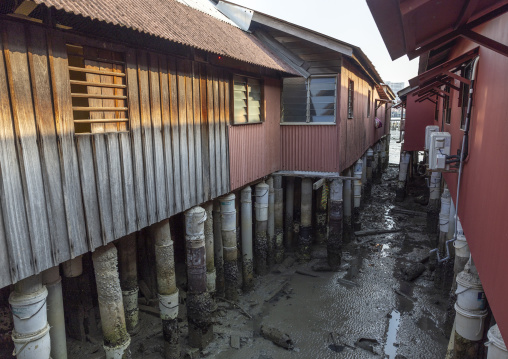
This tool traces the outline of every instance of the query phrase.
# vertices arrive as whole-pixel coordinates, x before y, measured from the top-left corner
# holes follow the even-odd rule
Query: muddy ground
[[[183,357],[194,358],[282,359],[287,358],[323,359],[328,358],[441,358],[445,356],[449,333],[443,331],[448,298],[434,289],[432,261],[427,260],[429,250],[435,246],[435,235],[426,234],[425,207],[414,200],[423,193],[418,187],[411,188],[409,197],[402,203],[394,202],[398,168],[393,163],[384,174],[381,182],[373,185],[371,199],[365,203],[361,215],[362,229],[401,229],[395,233],[344,239],[342,265],[340,272],[319,272],[311,269],[326,257],[326,247],[314,246],[311,262],[302,264],[293,261],[294,255],[288,252],[285,265],[273,267],[270,274],[255,279],[255,289],[251,293],[240,295],[239,308],[218,300],[215,315],[214,340],[203,352],[187,346],[187,324],[185,308],[185,293],[181,290],[182,295],[179,316]],[[140,312],[141,324],[139,333],[132,337],[132,358],[163,358],[163,345],[162,330],[155,303],[152,310],[148,305]],[[89,333],[87,342],[80,342],[68,338],[69,358],[104,359],[100,326],[96,333]],[[277,330],[291,338],[290,350],[275,345],[261,335],[261,326],[266,330]],[[398,163],[399,147],[394,137],[391,144],[390,162]],[[410,209],[421,213],[409,215],[393,212],[394,208]],[[184,278],[185,266],[179,266],[180,272]]]

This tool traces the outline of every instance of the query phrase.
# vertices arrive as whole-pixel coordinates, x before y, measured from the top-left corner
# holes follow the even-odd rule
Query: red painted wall
[[[476,81],[472,120],[470,130],[469,157],[464,166],[458,212],[469,245],[490,305],[506,342],[508,342],[508,307],[506,303],[508,296],[508,231],[506,226],[508,211],[508,164],[504,158],[508,152],[508,58],[481,46]],[[505,14],[474,30],[503,44],[508,44],[508,14]],[[452,134],[452,153],[456,153],[456,149],[460,148],[463,134],[460,128],[460,109],[457,105],[458,91],[453,91],[451,123],[444,128]],[[450,59],[464,53],[478,45],[462,39],[453,49],[450,55]],[[445,174],[445,178],[456,204],[457,174]]]
[[[406,119],[404,136],[403,151],[423,151],[425,142],[425,128],[430,125],[438,125],[438,122],[434,120],[435,116],[435,104],[429,101],[425,101],[418,103],[416,101],[417,97],[411,93],[407,95],[406,109],[404,110]]]
[[[247,184],[281,169],[280,119],[281,108],[280,99],[281,83],[279,79],[265,78],[264,83],[265,113],[265,122],[258,124],[236,125],[229,125],[229,145],[230,167],[230,176],[231,190],[234,190]]]

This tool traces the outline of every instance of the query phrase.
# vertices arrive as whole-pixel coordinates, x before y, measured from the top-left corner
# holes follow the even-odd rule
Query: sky
[[[299,0],[229,0],[235,3],[299,25],[352,44],[361,48],[374,65],[384,81],[399,82],[406,82],[411,78],[417,75],[418,59],[410,61],[405,56],[392,62],[387,50],[365,0],[313,0],[309,1]]]

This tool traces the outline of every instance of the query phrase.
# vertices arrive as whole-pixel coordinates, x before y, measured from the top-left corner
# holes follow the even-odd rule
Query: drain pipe
[[[268,211],[267,234],[267,260],[268,268],[272,268],[270,267],[273,266],[275,260],[274,256],[275,244],[275,229],[274,225],[275,217],[274,208],[275,204],[274,189],[273,178],[269,177],[266,182],[269,187],[268,202]]]
[[[364,162],[360,159],[355,163],[354,170],[354,177],[357,178],[353,183],[353,214],[352,212],[353,218],[353,230],[357,231],[361,230],[360,213],[361,200],[362,182],[363,171],[366,166],[364,166]]]
[[[118,252],[119,267],[120,285],[122,289],[122,293],[127,330],[130,335],[136,334],[139,330],[139,318],[138,295],[139,290],[137,274],[136,235],[133,233],[119,240],[117,248]]]
[[[343,218],[344,232],[347,242],[348,240],[349,242],[352,228],[352,220],[351,222],[352,211],[351,206],[352,208],[351,185],[351,179],[346,179],[343,183],[343,190],[344,214]],[[345,174],[346,177],[351,177],[351,169],[348,169]]]
[[[130,344],[131,340],[127,331],[124,310],[122,294],[117,267],[118,265],[117,248],[112,243],[96,249],[92,256],[96,280],[99,306],[104,342],[103,346],[106,353],[106,359],[111,359],[130,358]]]
[[[373,177],[373,166],[374,152],[372,148],[369,148],[366,153],[366,181],[364,184],[364,188],[365,198],[368,199],[371,197],[371,192]]]
[[[399,170],[399,174],[396,192],[396,196],[395,200],[398,202],[402,202],[405,198],[406,192],[406,183],[411,154],[409,152],[401,152],[400,159]]]
[[[179,291],[176,285],[174,250],[174,243],[171,236],[169,218],[158,223],[154,224],[150,227],[151,233],[155,241],[155,261],[157,277],[157,286],[159,302],[160,316],[162,321],[164,344],[164,357],[167,359],[176,359],[180,357],[179,335],[178,320],[177,318],[179,309]]]
[[[205,237],[204,232],[204,223],[206,220],[206,211],[201,207],[196,206],[185,212],[185,228],[186,232],[185,237],[186,242],[187,264],[188,290],[187,295],[187,309],[188,325],[189,345],[196,348],[203,349],[213,340],[213,326],[211,317],[213,306],[213,302],[210,294],[207,290]],[[234,210],[234,195],[232,205]],[[235,227],[235,221],[233,221],[233,227]],[[236,243],[236,232],[235,237]]]
[[[327,237],[327,218],[328,198],[329,190],[328,183],[325,181],[315,197],[315,206],[316,210],[315,215],[316,230],[315,231],[315,243],[322,244],[326,243]]]
[[[223,251],[222,236],[222,229],[220,207],[220,201],[217,199],[213,201],[213,226],[214,248],[214,261],[216,273],[216,281],[215,292],[217,297],[223,297],[225,292],[224,265]]]
[[[309,261],[310,259],[312,240],[312,200],[313,184],[311,178],[303,178],[301,186],[301,224],[299,232],[299,254],[300,260],[305,261]]]
[[[327,244],[327,254],[328,264],[333,271],[338,271],[341,264],[342,244],[342,229],[343,207],[343,183],[341,179],[335,179],[331,181],[330,190],[330,196],[329,217],[328,221],[329,233]]]
[[[282,176],[274,176],[274,216],[275,244],[275,263],[279,264],[283,262],[284,258],[283,231],[283,197],[282,180]]]
[[[255,209],[255,230],[254,253],[254,261],[256,273],[259,275],[264,275],[268,273],[267,261],[268,249],[268,239],[267,235],[268,215],[269,185],[263,182],[261,182],[255,186],[255,196],[256,200],[254,205]]]
[[[42,283],[41,274],[29,277],[18,282],[14,286],[14,290],[9,297],[9,301],[13,315],[14,329],[12,333],[12,339],[15,347],[13,355],[20,359],[49,359],[51,347],[49,332],[50,328],[47,317],[47,301],[48,291]]]
[[[252,213],[252,190],[250,186],[246,186],[241,192],[241,231],[242,267],[243,291],[246,293],[253,289],[253,281],[254,277],[253,268],[253,254],[252,231],[253,226]]]
[[[286,177],[286,196],[285,219],[285,227],[286,249],[292,251],[294,243],[294,207],[293,209],[294,203],[294,177]]]
[[[237,290],[238,284],[238,266],[237,262],[238,252],[237,246],[236,221],[235,194],[230,194],[220,198],[221,225],[222,241],[223,246],[224,268],[225,298],[232,301],[238,301],[238,296]]]
[[[214,260],[214,233],[213,228],[214,224],[213,213],[213,202],[208,202],[202,206],[204,207],[206,214],[206,219],[204,223],[205,245],[206,258],[207,282],[207,289],[210,294],[214,295],[216,288],[216,274]]]
[[[42,281],[46,287],[48,292],[47,301],[47,320],[50,327],[51,358],[54,359],[67,359],[67,350],[66,341],[65,322],[63,302],[61,278],[59,269],[58,265],[42,272]]]

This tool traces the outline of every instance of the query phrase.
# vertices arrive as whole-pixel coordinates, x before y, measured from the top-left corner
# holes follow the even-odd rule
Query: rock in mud
[[[413,281],[423,274],[426,268],[422,263],[418,263],[414,264],[411,264],[407,266],[403,269],[403,273],[406,281]]]
[[[261,326],[261,335],[266,339],[271,341],[278,346],[290,350],[294,349],[294,344],[289,335],[284,333],[277,329],[272,327]]]

